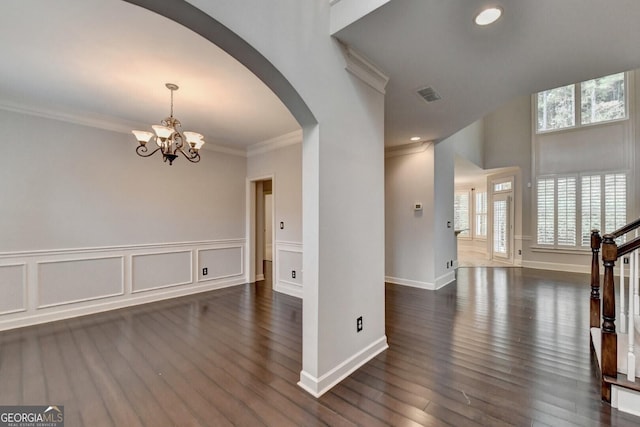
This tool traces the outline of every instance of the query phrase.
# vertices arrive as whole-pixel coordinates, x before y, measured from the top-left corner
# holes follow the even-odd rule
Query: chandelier
[[[171,103],[170,116],[162,120],[160,125],[152,125],[155,134],[151,132],[134,130],[132,131],[139,143],[136,152],[139,156],[145,157],[149,157],[161,150],[164,162],[168,161],[170,165],[181,154],[192,163],[196,163],[200,161],[199,149],[205,144],[202,134],[186,131],[180,132],[181,122],[173,116],[173,93],[180,88],[172,83],[166,83],[166,87],[171,91]],[[148,153],[149,149],[146,144],[154,138],[158,148]]]

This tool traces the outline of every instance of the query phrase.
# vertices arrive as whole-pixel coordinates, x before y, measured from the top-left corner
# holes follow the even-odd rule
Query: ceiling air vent
[[[441,99],[441,97],[432,87],[428,86],[424,87],[417,90],[417,94],[424,100],[428,103],[436,101]]]

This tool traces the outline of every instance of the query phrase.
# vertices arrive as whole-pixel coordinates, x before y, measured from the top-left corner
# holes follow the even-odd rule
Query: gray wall
[[[421,150],[389,151],[385,163],[385,194],[386,280],[392,283],[428,289],[436,289],[454,280],[454,270],[451,262],[457,259],[453,222],[454,172],[454,145],[452,141],[446,140],[436,144],[429,144]],[[414,211],[414,205],[417,201],[423,203],[423,211]],[[450,220],[451,228],[446,227]]]
[[[288,146],[249,156],[247,163],[247,176],[251,180],[268,176],[273,177],[273,193],[275,232],[275,241],[273,246],[274,276],[273,286],[276,290],[293,296],[302,297],[304,280],[302,262],[303,253],[302,230],[302,143],[299,141]],[[284,223],[284,230],[279,227],[280,221]],[[292,271],[296,271],[296,277],[292,278]]]
[[[201,163],[193,164],[178,158],[171,167],[158,156],[144,159],[134,153],[137,143],[132,135],[97,129],[40,117],[0,110],[0,126],[9,140],[19,141],[20,146],[0,158],[0,236],[0,288],[12,302],[0,308],[0,329],[53,320],[246,282],[243,264],[246,159],[242,157],[204,150]]]

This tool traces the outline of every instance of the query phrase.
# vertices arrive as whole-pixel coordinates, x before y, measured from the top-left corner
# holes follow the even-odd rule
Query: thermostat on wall
[[[418,202],[414,203],[414,209],[415,211],[419,211],[423,209],[423,206],[421,202]]]

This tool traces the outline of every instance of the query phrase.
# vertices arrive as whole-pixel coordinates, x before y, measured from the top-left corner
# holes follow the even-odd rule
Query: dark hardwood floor
[[[0,405],[27,404],[64,404],[67,426],[279,426],[422,425],[487,426],[491,425],[554,426],[640,425],[640,418],[620,413],[599,401],[599,385],[592,374],[588,330],[589,276],[513,268],[460,268],[457,282],[435,292],[392,285],[386,287],[387,334],[390,348],[317,400],[296,386],[301,368],[301,300],[272,292],[263,282],[61,322],[0,333]]]

